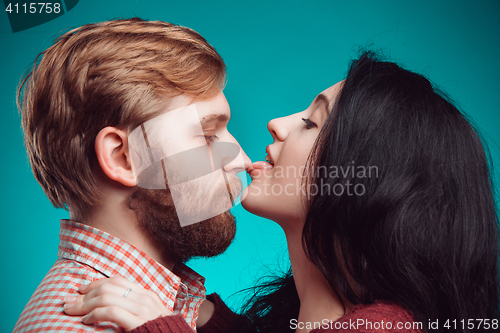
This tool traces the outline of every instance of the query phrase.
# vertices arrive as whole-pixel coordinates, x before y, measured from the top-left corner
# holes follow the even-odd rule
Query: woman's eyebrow
[[[330,101],[328,97],[322,93],[321,93],[316,97],[314,102],[317,102],[322,101],[326,104],[328,111],[330,108]]]
[[[330,100],[325,94],[321,93],[315,98],[314,102],[316,103],[320,102],[319,103],[323,102],[325,107],[325,119],[328,117],[330,113],[332,108]]]

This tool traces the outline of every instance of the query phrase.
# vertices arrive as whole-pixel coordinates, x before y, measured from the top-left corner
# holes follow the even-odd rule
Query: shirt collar
[[[58,256],[67,259],[76,261],[91,267],[108,277],[122,276],[135,283],[156,293],[169,310],[174,312],[177,297],[186,297],[205,298],[206,293],[204,285],[204,278],[183,264],[174,267],[175,274],[132,245],[110,234],[95,228],[77,222],[66,220],[61,220],[59,252]]]

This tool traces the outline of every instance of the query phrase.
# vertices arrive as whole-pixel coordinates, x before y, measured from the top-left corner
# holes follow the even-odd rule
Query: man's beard
[[[203,221],[182,227],[179,222],[170,189],[155,190],[138,188],[129,199],[129,207],[135,211],[141,229],[145,232],[156,248],[161,250],[162,259],[178,263],[183,263],[194,257],[212,257],[223,253],[233,241],[236,231],[235,218],[229,211]],[[237,186],[232,182],[231,186],[226,189],[234,196]]]

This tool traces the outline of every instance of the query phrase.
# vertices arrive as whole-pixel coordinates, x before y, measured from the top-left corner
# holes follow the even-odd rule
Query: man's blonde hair
[[[60,36],[52,46],[38,56],[32,69],[21,81],[18,91],[18,107],[21,113],[26,148],[34,175],[55,207],[74,210],[78,214],[82,215],[100,198],[92,169],[96,159],[94,146],[96,136],[103,127],[111,126],[130,130],[159,114],[168,99],[185,93],[200,97],[210,97],[221,91],[225,83],[225,65],[220,55],[203,37],[191,29],[159,21],[145,21],[137,18],[83,25]]]

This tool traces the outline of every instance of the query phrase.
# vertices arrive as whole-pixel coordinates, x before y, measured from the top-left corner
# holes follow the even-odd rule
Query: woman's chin
[[[250,195],[248,195],[248,192],[247,192],[244,200],[241,201],[241,204],[244,209],[253,214],[258,215],[259,207],[258,200],[256,200],[256,198]],[[247,191],[248,191],[248,187],[244,190]]]
[[[245,198],[241,203],[244,209],[253,214],[265,218],[270,218],[269,205],[269,200],[261,196],[257,195],[252,195],[252,190],[247,188],[249,191],[245,197]]]

